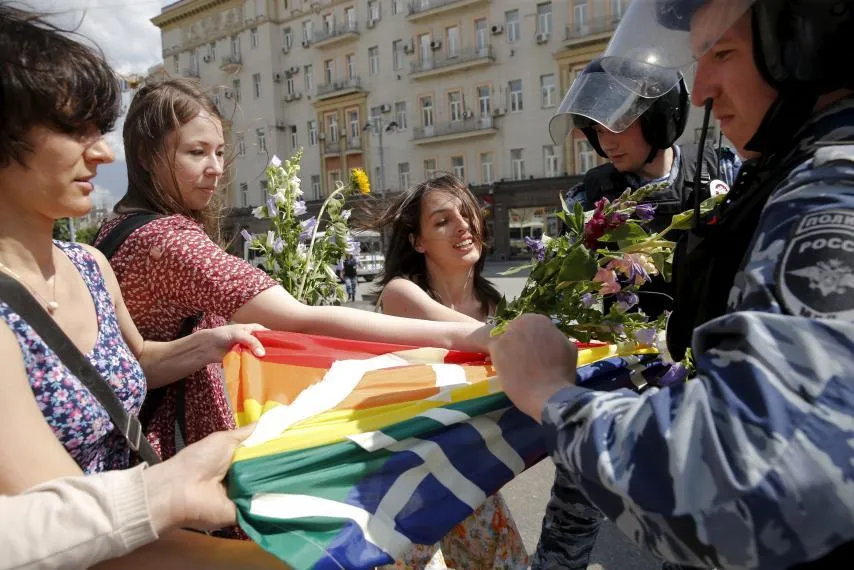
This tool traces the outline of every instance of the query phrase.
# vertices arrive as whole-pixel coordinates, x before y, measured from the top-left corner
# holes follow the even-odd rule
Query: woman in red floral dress
[[[135,212],[151,212],[163,215],[131,233],[111,259],[129,310],[142,335],[147,339],[166,340],[177,337],[186,318],[202,314],[198,327],[209,328],[230,321],[261,324],[273,330],[285,330],[374,341],[433,346],[487,352],[488,329],[476,323],[444,323],[403,319],[343,307],[307,306],[299,302],[262,271],[225,252],[216,242],[221,210],[215,197],[224,171],[224,141],[221,118],[216,107],[196,83],[182,78],[142,86],[130,105],[123,132],[129,180],[128,192],[115,208],[120,216],[106,223],[99,236],[106,236],[124,217]],[[170,389],[159,403],[149,429],[149,438],[165,458],[175,454],[175,426],[179,411],[184,413],[185,441],[189,444],[215,431],[234,428],[234,419],[223,388],[221,367],[211,365],[185,380],[185,405],[178,407],[176,389]]]

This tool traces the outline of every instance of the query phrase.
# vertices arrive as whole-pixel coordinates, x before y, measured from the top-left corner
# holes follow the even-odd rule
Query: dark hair
[[[115,207],[116,213],[126,213],[136,211],[149,211],[164,214],[183,214],[201,223],[211,238],[216,242],[220,241],[220,220],[223,205],[216,195],[205,209],[195,212],[184,204],[177,189],[178,184],[174,172],[174,153],[168,153],[165,144],[168,136],[204,111],[218,120],[223,121],[219,111],[198,81],[184,78],[174,78],[147,84],[140,88],[130,104],[124,126],[123,134],[128,176],[128,190]],[[151,175],[157,161],[163,161],[172,177],[172,188],[168,189]]]
[[[402,277],[413,281],[433,298],[439,300],[430,284],[427,273],[425,257],[414,249],[410,237],[420,236],[421,205],[423,197],[434,191],[445,192],[461,200],[461,213],[469,220],[471,237],[481,245],[481,255],[474,267],[474,294],[487,309],[497,304],[501,296],[493,284],[482,275],[486,256],[485,245],[488,239],[488,230],[476,198],[462,181],[452,174],[442,173],[405,190],[369,227],[381,231],[390,225],[391,234],[385,254],[384,268],[377,287],[379,293],[393,278]]]
[[[12,160],[24,165],[25,155],[33,151],[28,136],[34,127],[42,126],[66,133],[77,133],[92,125],[103,134],[112,130],[120,113],[121,91],[117,77],[97,48],[87,46],[70,38],[73,31],[65,30],[44,21],[44,15],[29,12],[0,3],[0,167],[8,166]]]

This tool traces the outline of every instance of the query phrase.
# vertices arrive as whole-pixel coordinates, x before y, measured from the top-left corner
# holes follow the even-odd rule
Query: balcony
[[[314,34],[310,43],[313,47],[323,48],[330,47],[351,40],[359,38],[358,26],[356,22],[350,22],[335,26],[331,29],[327,30],[320,30]]]
[[[363,91],[359,77],[353,77],[348,79],[334,81],[329,83],[318,85],[315,100],[320,100],[329,99],[334,97],[338,97]]]
[[[200,73],[198,67],[194,67],[192,68],[187,68],[183,70],[182,75],[183,77],[199,79],[200,77]]]
[[[409,4],[407,19],[412,22],[417,21],[440,14],[467,7],[490,2],[492,0],[411,0]]]
[[[478,118],[471,118],[423,127],[414,127],[413,143],[421,145],[438,143],[461,139],[488,136],[499,132],[492,117],[487,116]]]
[[[361,136],[355,137],[350,136],[346,140],[345,153],[346,155],[361,153],[362,151],[362,145]]]
[[[412,62],[410,73],[411,79],[419,79],[467,70],[492,64],[495,60],[491,45],[482,47],[459,50],[451,54],[444,52],[437,54],[433,53],[428,59]]]
[[[326,156],[337,155],[341,153],[342,144],[340,138],[333,141],[328,137],[324,140],[323,149],[323,155]]]
[[[620,21],[620,17],[616,16],[602,16],[585,21],[571,24],[566,27],[565,45],[575,45],[595,41],[601,39],[607,39],[616,28]]]
[[[220,60],[220,69],[225,72],[230,73],[235,73],[239,71],[242,66],[242,57],[238,54],[234,54],[223,56]]]

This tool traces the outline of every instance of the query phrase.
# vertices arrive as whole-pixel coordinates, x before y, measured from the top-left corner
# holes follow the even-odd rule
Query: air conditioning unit
[[[463,116],[464,119],[471,119],[474,115],[473,111],[470,109],[468,109],[464,111]]]
[[[382,104],[380,108],[381,112],[383,113],[387,113],[391,112],[392,108],[390,104]]]
[[[285,130],[288,126],[285,120],[279,120],[278,122],[277,120],[275,126],[277,130]]]
[[[410,42],[404,45],[403,50],[405,54],[412,54],[414,51],[414,46],[412,42],[410,40]]]
[[[310,42],[308,40],[304,40],[302,43],[302,47],[307,48],[310,46]]]
[[[502,108],[495,108],[492,113],[493,118],[494,117],[499,117],[504,115],[506,111]]]
[[[327,140],[326,139],[326,134],[323,132],[322,132],[318,134],[318,140],[323,141]]]
[[[293,101],[294,99],[294,95],[289,93],[285,95],[284,100],[287,103],[289,103]]]
[[[283,74],[281,73],[274,73],[273,78],[274,82],[279,83],[281,83],[283,79]]]
[[[224,96],[226,99],[230,99],[234,98],[234,94],[232,90],[231,89],[227,89],[225,90],[224,91]]]
[[[301,93],[302,92],[297,92],[293,94],[293,100],[300,100],[302,96]]]
[[[286,45],[287,46],[282,47],[282,53],[284,54],[288,54],[290,51],[290,47]]]
[[[203,61],[206,63],[210,63],[212,60],[213,59],[211,55],[204,55],[203,57]]]
[[[504,31],[504,26],[500,24],[496,24],[491,26],[491,33],[494,35],[498,35],[503,33]]]
[[[550,38],[550,34],[546,33],[538,33],[536,36],[536,42],[539,44],[547,43],[548,42]]]
[[[370,29],[374,28],[376,24],[376,21],[373,19],[368,19],[366,23],[366,27]]]
[[[442,40],[435,40],[431,41],[430,46],[431,50],[435,51],[441,49],[442,45]]]
[[[299,66],[291,66],[288,71],[292,74],[297,74],[300,70]]]

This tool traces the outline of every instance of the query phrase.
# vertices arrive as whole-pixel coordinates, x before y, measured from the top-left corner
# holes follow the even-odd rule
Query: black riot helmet
[[[653,148],[649,158],[653,159],[658,150],[667,149],[680,137],[686,126],[689,110],[689,92],[679,71],[662,69],[657,72],[666,76],[660,82],[669,86],[658,93],[640,95],[643,87],[636,84],[632,78],[642,81],[647,74],[646,65],[626,59],[619,71],[623,74],[618,79],[603,68],[601,59],[595,59],[578,74],[549,124],[550,135],[556,144],[561,144],[572,129],[577,127],[584,133],[588,141],[600,156],[606,157],[601,147],[594,126],[598,124],[615,133],[622,132],[639,119],[645,141]]]
[[[819,96],[841,88],[854,88],[854,73],[850,72],[854,51],[854,0],[633,0],[611,40],[603,58],[602,65],[607,72],[618,77],[627,60],[661,69],[673,69],[685,72],[744,14],[751,10],[755,63],[763,78],[780,93],[747,148],[761,152],[773,149],[776,144],[786,143],[811,113]],[[671,79],[662,73],[655,73],[646,79],[641,95],[661,91]]]

